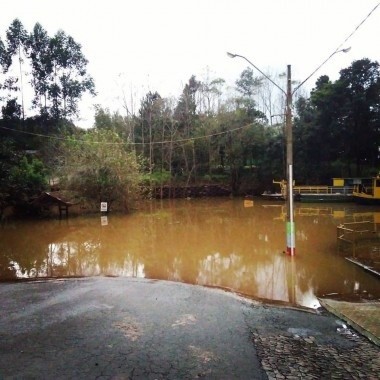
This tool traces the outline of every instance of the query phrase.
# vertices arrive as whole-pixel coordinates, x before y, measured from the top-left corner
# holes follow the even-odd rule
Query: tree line
[[[78,111],[78,102],[85,91],[95,95],[94,81],[87,73],[87,61],[81,50],[81,45],[60,29],[54,36],[50,36],[40,23],[36,23],[31,33],[27,32],[20,20],[15,19],[6,31],[5,43],[0,38],[0,62],[3,74],[9,74],[0,85],[3,95],[1,100],[5,103],[2,107],[3,118],[25,118],[25,92],[29,85],[33,91],[32,108],[38,111],[39,115],[47,118],[60,119],[75,115]],[[21,104],[17,101],[21,98]]]
[[[218,183],[229,187],[234,194],[257,194],[272,187],[272,180],[285,178],[284,110],[285,100],[268,81],[247,67],[236,80],[234,89],[228,88],[223,78],[206,78],[202,80],[191,76],[177,99],[162,97],[158,91],[150,91],[140,100],[137,112],[131,112],[126,105],[127,114],[112,113],[100,105],[96,107],[93,126],[85,130],[76,127],[71,120],[78,112],[78,104],[84,92],[95,94],[94,81],[87,72],[87,62],[78,43],[63,31],[59,31],[51,38],[39,23],[28,34],[19,20],[14,20],[6,32],[5,41],[0,40],[0,60],[2,71],[0,78],[1,108],[0,132],[2,137],[0,149],[1,160],[0,171],[2,178],[0,192],[0,203],[2,211],[9,205],[25,205],[51,182],[59,181],[60,187],[78,193],[80,197],[97,201],[104,200],[127,209],[142,188],[146,193],[158,186],[180,186]],[[348,68],[341,69],[339,78],[334,82],[324,75],[318,78],[309,96],[299,96],[294,103],[294,176],[298,184],[326,184],[334,177],[371,176],[379,170],[380,122],[380,72],[378,63],[365,58],[353,62]],[[31,86],[34,95],[30,106],[35,112],[34,116],[25,117],[26,106],[24,95],[26,85]],[[272,79],[278,83],[279,78],[271,74]]]

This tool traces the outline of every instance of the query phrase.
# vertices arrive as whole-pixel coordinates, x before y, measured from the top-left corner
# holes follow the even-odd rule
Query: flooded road
[[[238,199],[219,198],[213,199],[169,200],[147,202],[137,211],[128,215],[109,214],[105,216],[70,217],[66,220],[11,221],[0,226],[0,279],[78,276],[128,276],[168,280],[229,289],[251,297],[287,302],[309,307],[319,307],[317,297],[328,296],[340,299],[380,299],[380,280],[346,260],[338,248],[336,227],[341,223],[362,218],[379,219],[380,209],[358,206],[352,203],[338,204],[296,204],[295,214],[296,230],[296,256],[292,258],[283,253],[286,247],[285,224],[285,208],[283,202],[273,202],[257,199],[253,201]]]

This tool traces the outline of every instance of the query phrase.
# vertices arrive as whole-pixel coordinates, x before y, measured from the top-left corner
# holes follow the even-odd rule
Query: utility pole
[[[294,214],[293,179],[293,144],[292,121],[292,97],[295,92],[330,59],[337,53],[342,52],[346,53],[351,49],[349,48],[339,49],[339,47],[321,64],[302,82],[292,91],[291,80],[291,65],[287,65],[287,91],[285,91],[247,58],[244,56],[227,52],[227,55],[231,58],[239,57],[245,60],[268,80],[284,94],[286,98],[286,123],[285,127],[286,141],[286,175],[287,179],[286,192],[286,209],[287,213],[286,220],[286,234],[287,246],[286,253],[291,256],[295,256],[295,233]]]
[[[291,72],[291,65],[287,65],[287,81],[286,104],[286,168],[287,180],[286,203],[286,211],[287,216],[286,225],[287,254],[291,256],[295,256],[295,232],[293,199],[293,144],[292,121],[292,97]]]

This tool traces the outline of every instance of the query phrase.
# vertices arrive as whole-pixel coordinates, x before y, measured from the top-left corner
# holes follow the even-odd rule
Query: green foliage
[[[117,112],[111,114],[108,109],[104,109],[98,104],[95,108],[95,124],[94,126],[96,129],[111,130],[115,132],[125,141],[130,140],[133,134],[133,130],[131,127],[132,122],[127,118],[122,116]]]
[[[95,109],[95,128],[100,129],[107,129],[111,130],[114,129],[114,125],[111,114],[110,113],[108,109],[103,109],[101,106],[97,105]]]
[[[83,198],[90,200],[94,207],[98,207],[100,202],[107,202],[116,209],[123,209],[127,210],[132,206],[133,202],[139,195],[140,167],[135,155],[115,132],[108,130],[90,130],[82,136],[81,140],[71,139],[66,143],[63,150],[64,164],[60,169],[63,178],[61,180],[62,185],[65,189],[75,191]]]
[[[8,139],[2,139],[0,146],[0,176],[2,180],[0,182],[0,217],[4,210],[9,204],[9,199],[11,192],[10,181],[9,183],[10,172],[13,166],[16,162],[16,157],[14,153],[14,148],[12,142]]]
[[[49,48],[49,57],[52,61],[51,72],[48,72],[52,77],[47,90],[48,97],[50,97],[52,103],[51,110],[53,117],[58,118],[76,115],[78,111],[78,101],[81,97],[83,93],[87,91],[91,94],[95,95],[95,89],[93,80],[86,72],[86,67],[88,62],[81,51],[81,45],[76,42],[71,36],[67,35],[64,31],[61,30],[56,33],[54,37],[50,39]]]
[[[356,164],[356,174],[361,176],[363,167],[374,166],[379,163],[380,127],[380,70],[378,62],[372,62],[368,59],[363,59],[354,62],[347,68],[340,71],[340,78],[338,84],[342,93],[343,100],[342,112],[340,116],[344,118],[343,127],[346,143],[344,155],[346,161]]]
[[[39,23],[35,25],[32,32],[28,33],[24,28],[20,20],[15,19],[11,24],[6,33],[6,41],[5,45],[0,39],[0,64],[5,74],[12,65],[17,65],[19,73],[18,83],[20,87],[15,86],[15,80],[11,77],[6,78],[0,85],[0,89],[8,91],[8,97],[14,98],[10,93],[21,90],[21,101],[24,103],[23,74],[26,70],[21,67],[28,62],[31,69],[29,82],[32,86],[35,95],[31,105],[38,109],[40,116],[47,116],[56,120],[72,117],[78,115],[78,103],[84,93],[95,94],[94,80],[87,74],[87,61],[81,50],[81,46],[70,36],[61,30],[51,38]],[[22,103],[22,114],[27,106]]]
[[[13,189],[12,197],[28,201],[34,196],[38,195],[41,191],[45,190],[47,186],[46,173],[43,163],[39,159],[35,158],[28,159],[26,156],[23,156],[17,165],[10,170],[10,182]]]
[[[296,105],[298,115],[295,119],[294,137],[295,149],[295,175],[298,180],[314,183],[325,183],[335,176],[349,177],[354,176],[366,176],[373,175],[372,168],[379,167],[380,162],[378,150],[380,145],[380,77],[379,63],[365,59],[353,62],[349,68],[341,70],[339,79],[332,83],[327,76],[322,76],[317,80],[316,87],[311,94],[310,99],[300,99]]]
[[[161,171],[154,171],[150,174],[151,173],[144,173],[142,176],[142,183],[146,185],[151,184],[154,186],[162,185],[166,184],[170,184],[171,178],[171,173],[168,171],[165,170]]]
[[[195,76],[191,76],[188,83],[184,87],[182,94],[178,102],[177,106],[175,110],[175,117],[185,130],[189,134],[189,128],[193,125],[196,114],[196,110],[197,106],[196,101],[196,93],[200,90],[201,86],[200,82],[196,80]]]
[[[254,77],[254,73],[252,69],[248,67],[242,72],[239,79],[235,81],[237,89],[244,97],[252,98],[252,97],[257,91],[258,87],[260,87],[262,81],[260,78]]]
[[[11,56],[19,54],[21,48],[25,48],[25,44],[28,37],[27,32],[19,19],[15,19],[11,24],[6,33],[8,52]]]
[[[1,110],[2,112],[2,116],[4,120],[19,120],[21,116],[22,112],[21,107],[17,102],[17,99],[12,98],[14,99],[8,99],[5,106],[2,106]]]

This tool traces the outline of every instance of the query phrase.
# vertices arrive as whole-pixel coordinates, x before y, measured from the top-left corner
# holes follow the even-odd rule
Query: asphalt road
[[[380,369],[379,349],[365,339],[356,335],[328,312],[315,313],[259,304],[220,290],[169,282],[126,278],[87,278],[81,279],[39,281],[0,284],[0,379],[222,379],[313,378],[318,379],[335,374],[335,378],[358,378],[362,372],[369,378]],[[361,351],[366,358],[356,356],[359,361],[366,361],[369,367],[359,369],[349,354]]]

